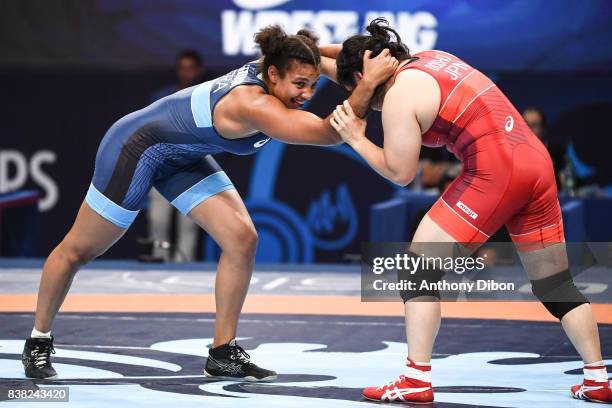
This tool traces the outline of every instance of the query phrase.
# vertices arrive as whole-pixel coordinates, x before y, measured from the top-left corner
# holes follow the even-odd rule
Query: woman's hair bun
[[[258,44],[263,55],[272,55],[281,52],[284,42],[288,36],[283,29],[278,25],[271,25],[266,27],[265,27],[256,33],[254,39],[256,44]]]
[[[380,17],[375,19],[370,22],[366,29],[371,35],[372,37],[388,42],[391,40],[390,34],[390,29],[388,21],[384,17]]]
[[[318,45],[319,38],[311,31],[307,29],[300,29],[297,33],[296,35],[302,36],[307,38],[311,40],[315,45]]]

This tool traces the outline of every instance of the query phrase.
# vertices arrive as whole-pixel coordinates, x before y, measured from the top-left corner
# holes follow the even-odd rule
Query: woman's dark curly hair
[[[376,56],[386,48],[390,50],[391,55],[400,61],[406,60],[411,58],[408,47],[403,44],[400,37],[396,31],[389,26],[388,21],[384,18],[380,17],[372,20],[366,29],[371,35],[356,35],[352,36],[343,42],[341,51],[338,55],[336,60],[337,72],[337,79],[340,85],[347,87],[352,88],[356,85],[354,74],[356,72],[362,72],[363,66],[363,56],[366,50],[372,50],[372,58]]]
[[[267,77],[267,73],[269,66],[274,65],[279,71],[282,78],[289,67],[291,59],[295,59],[303,63],[311,64],[316,67],[320,66],[321,58],[318,46],[318,39],[313,33],[305,29],[300,29],[296,35],[287,35],[283,29],[278,25],[272,25],[264,28],[257,32],[254,38],[260,49],[264,57],[262,69],[263,74]]]

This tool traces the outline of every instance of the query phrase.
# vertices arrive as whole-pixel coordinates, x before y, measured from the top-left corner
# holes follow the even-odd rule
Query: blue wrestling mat
[[[61,379],[53,381],[24,380],[20,357],[24,336],[31,328],[33,314],[3,313],[0,317],[0,379],[1,394],[6,398],[8,389],[32,389],[53,386],[68,386],[70,402],[48,405],[78,407],[139,406],[157,407],[180,406],[235,407],[244,404],[249,407],[352,407],[373,405],[361,397],[361,388],[391,380],[403,372],[406,349],[403,319],[394,317],[315,316],[280,315],[245,315],[241,321],[242,344],[256,362],[279,372],[278,382],[264,384],[209,380],[201,374],[208,346],[212,341],[214,315],[156,314],[63,313],[58,316],[54,332],[57,336],[54,363]],[[584,402],[569,399],[569,387],[582,381],[582,364],[559,325],[555,323],[465,319],[444,319],[437,341],[432,362],[436,397],[435,407],[585,407]],[[603,346],[612,344],[612,325],[599,325]],[[2,402],[8,406],[19,406],[19,402]],[[612,356],[608,355],[605,363],[612,366]]]

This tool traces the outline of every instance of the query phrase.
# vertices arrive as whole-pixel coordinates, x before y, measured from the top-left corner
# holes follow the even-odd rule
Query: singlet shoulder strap
[[[413,67],[409,65],[419,60],[421,58],[419,57],[411,57],[408,61],[408,62],[398,69],[396,71],[393,76],[394,78],[395,79],[399,73],[408,69],[412,68]]]

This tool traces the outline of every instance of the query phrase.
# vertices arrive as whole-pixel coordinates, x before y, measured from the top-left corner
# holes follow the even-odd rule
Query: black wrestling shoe
[[[273,381],[277,379],[277,373],[273,371],[261,368],[249,361],[250,356],[243,348],[237,345],[235,339],[230,341],[230,343],[209,349],[209,356],[206,363],[204,371],[204,375],[211,378],[229,380],[267,382]]]
[[[57,374],[51,363],[50,355],[55,353],[53,345],[53,337],[49,338],[29,338],[26,340],[22,354],[22,364],[23,362],[26,377],[30,378],[45,379],[53,379],[57,378]]]

